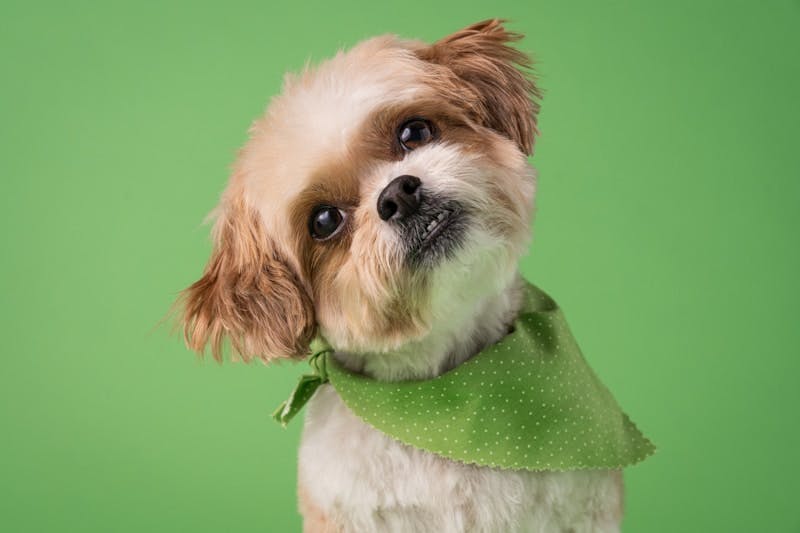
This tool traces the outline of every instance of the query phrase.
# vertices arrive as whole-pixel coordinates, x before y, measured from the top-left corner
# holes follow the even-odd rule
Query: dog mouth
[[[420,239],[418,249],[423,249],[434,243],[437,238],[445,232],[452,223],[454,218],[455,212],[450,209],[445,209],[430,220],[427,225]]]
[[[450,256],[462,243],[467,224],[464,211],[455,203],[449,203],[441,206],[433,212],[420,216],[413,229],[405,234],[410,246],[408,258],[414,266],[433,266],[441,260]]]

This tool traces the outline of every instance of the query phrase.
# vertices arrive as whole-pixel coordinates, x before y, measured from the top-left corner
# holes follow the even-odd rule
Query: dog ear
[[[292,268],[265,236],[257,213],[242,202],[224,206],[213,230],[214,250],[201,278],[182,293],[184,336],[188,347],[202,354],[209,343],[215,360],[222,361],[222,346],[225,336],[229,339],[234,350],[247,360],[257,356],[265,361],[280,357],[304,357],[315,331],[313,304],[303,284]]]
[[[479,123],[498,132],[515,142],[523,153],[530,155],[533,150],[534,139],[538,132],[536,125],[539,108],[538,100],[541,95],[530,72],[531,62],[528,56],[508,44],[523,38],[520,34],[509,32],[504,28],[502,20],[492,19],[474,24],[442,39],[432,45],[415,51],[421,59],[448,68],[461,84],[466,86],[471,101],[457,103],[468,106]]]

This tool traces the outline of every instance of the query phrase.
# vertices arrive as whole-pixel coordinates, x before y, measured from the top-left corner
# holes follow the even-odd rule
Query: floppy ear
[[[264,235],[257,213],[240,202],[225,206],[214,227],[214,250],[201,278],[185,290],[182,296],[184,336],[188,347],[202,354],[206,345],[210,343],[214,359],[221,360],[223,338],[228,337],[234,350],[246,360],[257,357],[267,361],[279,357],[305,357],[315,329],[314,315],[312,302],[300,279],[286,261]]]
[[[460,83],[467,86],[470,102],[457,102],[462,106],[467,105],[477,121],[516,142],[521,151],[528,155],[532,153],[535,135],[537,135],[536,122],[539,109],[538,99],[541,95],[529,71],[532,62],[526,55],[508,44],[523,38],[520,34],[509,32],[504,28],[502,19],[490,19],[470,26],[442,39],[430,46],[416,51],[419,58],[446,67],[455,75]]]

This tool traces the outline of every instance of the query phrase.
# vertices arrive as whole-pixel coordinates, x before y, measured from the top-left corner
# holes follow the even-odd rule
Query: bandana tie
[[[320,338],[312,342],[310,362],[313,373],[302,376],[288,399],[274,412],[273,417],[284,426],[298,413],[320,385],[330,382],[350,410],[364,422],[400,442],[460,462],[497,468],[535,470],[617,469],[637,463],[653,453],[656,449],[622,410],[588,365],[570,332],[562,313],[554,301],[534,285],[527,284],[524,304],[510,334],[452,370],[432,379],[400,382],[383,382],[348,371],[334,358],[332,348]]]

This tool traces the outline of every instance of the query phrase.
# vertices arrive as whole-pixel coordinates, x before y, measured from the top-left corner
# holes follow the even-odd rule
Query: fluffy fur
[[[508,44],[520,37],[505,30],[499,20],[475,24],[431,45],[387,36],[370,39],[316,67],[287,78],[281,95],[273,100],[264,116],[254,123],[217,211],[213,254],[202,277],[184,292],[184,330],[188,345],[201,353],[208,343],[218,359],[224,337],[244,359],[303,356],[313,335],[322,334],[336,350],[336,359],[353,370],[385,381],[430,378],[454,367],[504,335],[521,306],[518,261],[528,245],[536,178],[525,157],[533,152],[539,93],[528,69],[528,58]],[[573,531],[618,531],[621,514],[621,474],[615,471],[517,472],[462,465],[398,443],[362,423],[346,409],[331,386],[322,387],[308,407],[299,463],[300,503],[307,531]],[[406,175],[418,177],[420,204],[412,218],[382,220],[376,207],[380,195],[395,178]],[[342,224],[330,239],[316,239],[309,233],[309,221],[320,206],[331,206],[341,212]],[[432,138],[408,151],[397,137],[408,120],[425,120]],[[446,222],[435,237],[428,237],[437,217]]]

